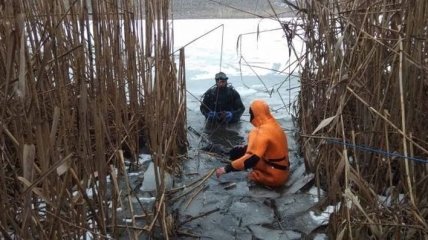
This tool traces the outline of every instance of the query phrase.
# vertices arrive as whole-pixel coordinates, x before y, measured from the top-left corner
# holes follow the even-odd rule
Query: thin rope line
[[[224,26],[222,29],[222,33],[221,46],[220,61],[220,73],[222,70],[222,58],[223,52],[224,36]]]
[[[397,157],[410,160],[417,162],[428,164],[428,160],[419,158],[406,156],[396,153],[392,152],[388,152],[384,150],[380,149],[373,148],[363,145],[358,145],[346,142],[331,139],[327,139],[327,142],[343,145],[350,147],[356,148],[361,150],[366,151],[377,153],[388,157]]]
[[[188,46],[198,40],[204,37],[210,33],[221,27],[222,27],[222,31],[224,32],[224,24],[222,24],[212,29],[196,38],[184,45],[172,52],[171,55],[175,54],[177,52],[182,48],[184,48]]]

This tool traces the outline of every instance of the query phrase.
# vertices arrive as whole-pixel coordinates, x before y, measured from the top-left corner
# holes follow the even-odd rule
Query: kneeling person
[[[240,171],[246,169],[253,168],[247,178],[261,184],[271,187],[278,187],[282,185],[288,180],[289,172],[288,144],[286,135],[277,121],[273,117],[266,102],[262,100],[254,100],[250,107],[250,120],[254,127],[250,132],[248,136],[248,145],[243,147],[235,147],[230,152],[230,156],[233,161],[229,164],[216,170],[216,176],[219,177],[224,174],[233,171]]]

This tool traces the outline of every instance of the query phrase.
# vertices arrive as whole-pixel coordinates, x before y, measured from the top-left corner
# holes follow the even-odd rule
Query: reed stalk
[[[301,90],[299,98],[297,120],[302,136],[311,136],[300,140],[305,159],[305,166],[311,171],[315,171],[318,185],[328,192],[325,203],[336,204],[343,194],[360,202],[359,210],[352,206],[348,212],[341,208],[331,217],[328,229],[331,238],[342,236],[347,229],[351,231],[346,238],[426,238],[426,211],[422,211],[427,198],[423,192],[427,189],[418,184],[426,178],[426,167],[428,156],[427,145],[428,127],[423,123],[427,116],[427,84],[428,54],[426,42],[428,37],[427,30],[428,3],[424,1],[393,1],[388,0],[373,2],[360,0],[354,1],[297,1],[296,8],[301,10],[297,15],[305,31],[303,35],[306,53],[301,76]],[[353,159],[358,161],[357,165],[349,164],[349,171],[338,170],[344,160],[344,152],[338,149],[345,149],[345,143],[353,145]],[[338,116],[340,112],[341,121],[331,121],[316,133],[312,134],[322,122],[331,116]],[[400,227],[387,225],[399,218],[404,225]],[[368,221],[383,227],[370,227],[360,223]],[[401,193],[408,196],[407,201],[397,201]],[[335,142],[322,139],[343,139],[342,144]],[[390,200],[379,204],[380,198],[385,197]],[[390,156],[394,152],[403,157]],[[337,182],[343,178],[349,181]],[[407,150],[410,145],[410,156]],[[409,227],[416,225],[421,228]]]
[[[184,63],[179,63],[180,75],[178,77],[176,64],[170,55],[171,45],[169,0],[136,2],[124,0],[110,2],[93,0],[85,1],[49,1],[6,1],[1,4],[0,31],[0,73],[0,101],[3,107],[0,111],[0,141],[2,170],[0,171],[1,219],[0,238],[15,238],[57,239],[61,238],[80,239],[88,234],[107,238],[112,234],[118,236],[121,224],[115,208],[109,208],[110,204],[117,206],[120,199],[119,182],[125,179],[112,173],[116,167],[124,171],[123,159],[117,153],[126,152],[130,156],[128,160],[135,163],[138,158],[140,138],[149,143],[161,172],[178,173],[179,153],[186,153],[186,120],[185,109],[185,84]],[[129,233],[134,239],[139,231],[136,225]],[[115,179],[110,192],[109,176]],[[163,208],[162,217],[168,214],[168,208]],[[144,29],[142,19],[148,27]],[[90,189],[94,194],[87,194]]]
[[[403,84],[403,44],[402,39],[400,34],[398,41],[399,43],[400,54],[399,57],[399,78],[398,76],[399,84],[400,99],[401,119],[401,123],[402,131],[404,136],[407,136],[406,129],[406,118],[404,101]],[[410,178],[411,178],[409,168],[409,162],[407,158],[408,153],[407,148],[407,142],[405,137],[402,138],[403,147],[403,151],[405,158],[405,174],[408,187],[409,195],[412,204],[415,205],[414,197],[413,194],[413,190]],[[400,32],[400,25],[398,29]]]

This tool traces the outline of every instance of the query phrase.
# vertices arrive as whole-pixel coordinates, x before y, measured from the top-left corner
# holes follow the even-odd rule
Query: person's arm
[[[233,108],[234,110],[232,112],[232,122],[235,122],[239,120],[245,110],[245,108],[243,104],[240,96],[238,92],[234,89],[233,90]]]
[[[231,163],[226,165],[225,168],[225,172],[227,173],[233,171],[240,171],[246,169],[253,168],[257,163],[260,159],[260,157],[254,154],[250,153],[245,153],[244,156],[239,159],[236,160]]]
[[[235,160],[223,167],[217,169],[216,173],[217,177],[229,172],[234,171],[241,171],[245,169],[253,168],[258,162],[263,155],[267,148],[267,143],[264,138],[262,139],[257,139],[257,133],[260,129],[254,129],[249,133],[249,138],[247,150],[243,156]]]
[[[204,93],[203,98],[203,100],[200,106],[200,110],[203,115],[207,118],[207,113],[211,111],[210,108],[212,107],[210,102],[211,96],[211,92],[212,91],[208,90]]]
[[[216,174],[217,178],[226,173],[228,173],[234,171],[240,171],[246,169],[253,168],[257,163],[260,159],[257,155],[249,153],[245,153],[242,157],[228,164],[223,167],[221,167],[216,170]]]
[[[254,129],[253,128],[249,134],[249,137],[248,144],[246,152],[243,156],[232,162],[231,161],[231,170],[233,171],[232,169],[241,170],[248,169],[254,167],[263,155],[267,148],[267,143],[264,142],[267,141],[263,138],[258,138],[259,127]]]

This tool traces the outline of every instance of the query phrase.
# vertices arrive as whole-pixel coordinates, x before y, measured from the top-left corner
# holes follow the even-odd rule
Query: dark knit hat
[[[221,80],[228,80],[228,78],[226,74],[222,72],[220,72],[215,75],[215,79],[216,81]]]

